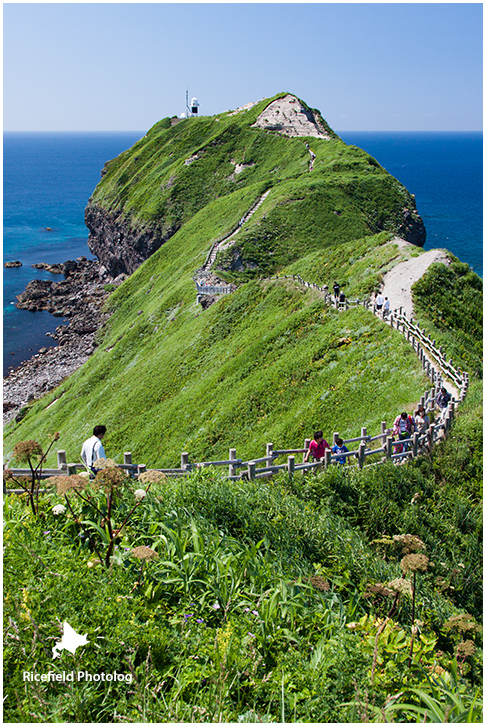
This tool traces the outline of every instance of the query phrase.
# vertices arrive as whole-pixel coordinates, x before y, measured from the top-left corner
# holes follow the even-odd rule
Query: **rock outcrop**
[[[107,274],[114,278],[122,274],[131,274],[166,241],[174,234],[177,228],[168,230],[163,235],[156,225],[144,228],[136,226],[131,226],[129,219],[120,212],[111,213],[90,202],[87,206],[85,212],[85,223],[89,230],[88,245],[91,252],[96,255]]]
[[[288,93],[285,97],[276,100],[269,104],[261,114],[253,126],[264,130],[275,131],[283,135],[291,137],[302,136],[307,137],[309,136],[329,139],[330,135],[317,115],[305,107],[299,99]]]

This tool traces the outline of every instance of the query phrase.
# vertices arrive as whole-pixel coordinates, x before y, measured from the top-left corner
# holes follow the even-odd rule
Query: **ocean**
[[[15,296],[23,291],[30,280],[35,278],[59,280],[64,278],[31,268],[37,262],[63,262],[83,255],[92,258],[87,246],[88,233],[84,223],[84,208],[98,181],[105,162],[133,145],[145,132],[113,133],[4,133],[4,261],[21,260],[23,267],[4,270],[3,281],[4,309],[3,343],[4,349],[4,374],[53,341],[45,336],[64,321],[44,311],[34,313],[15,309]],[[416,196],[417,209],[424,220],[427,231],[426,249],[443,246],[482,275],[482,133],[410,132],[338,132],[344,141],[364,149]]]

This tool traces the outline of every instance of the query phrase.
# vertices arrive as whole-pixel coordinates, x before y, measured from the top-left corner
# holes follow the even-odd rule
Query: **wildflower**
[[[216,610],[220,609],[220,606],[218,602],[215,602],[212,606],[212,608]]]
[[[134,491],[134,495],[135,499],[140,500],[144,499],[146,495],[146,491],[142,489],[138,489]]]
[[[203,623],[204,621],[203,619],[199,618],[197,618],[196,621],[198,623]]]
[[[48,531],[44,531],[43,533],[47,535],[48,533],[49,535],[51,531],[50,530]]]
[[[80,490],[85,488],[87,484],[87,479],[78,474],[68,476],[64,475],[47,478],[46,484],[56,486],[58,495],[61,495],[72,489],[76,490]]]
[[[142,560],[150,560],[158,558],[159,556],[157,552],[150,548],[145,546],[140,546],[131,550],[131,554],[135,557]]]
[[[429,561],[428,557],[422,554],[407,554],[401,561],[401,565],[403,573],[421,571],[426,571]]]
[[[406,593],[411,594],[412,589],[412,585],[410,580],[402,578],[396,578],[396,579],[388,583],[388,587],[397,592]]]
[[[253,614],[256,616],[258,615],[258,611],[257,610],[253,610],[252,613]]]
[[[103,468],[96,465],[101,460],[97,460],[95,463],[96,468],[102,469],[97,473],[94,482],[94,486],[103,488],[106,492],[115,489],[127,482],[125,471],[116,467],[108,466]],[[106,460],[110,462],[112,460]]]
[[[471,640],[461,641],[457,646],[456,651],[456,656],[463,658],[474,655],[476,648],[474,642]]]
[[[250,611],[250,610],[248,607],[244,609],[245,614],[246,613]]]
[[[43,455],[42,447],[39,443],[33,440],[26,440],[15,445],[13,453],[13,460],[19,463],[29,463],[33,457],[39,457]]]
[[[164,473],[154,470],[149,470],[140,474],[138,479],[140,483],[146,484],[153,483],[159,483],[165,481],[167,477]]]
[[[329,583],[326,579],[320,576],[316,576],[311,578],[310,577],[310,582],[313,586],[315,588],[322,591],[329,591],[330,588]]]
[[[476,632],[479,632],[480,628],[471,614],[467,613],[451,616],[444,624],[444,629],[448,630],[451,629],[457,629],[458,633],[463,633],[469,630]]]
[[[188,613],[190,614],[184,614],[184,617],[186,621],[191,617],[193,617],[193,613]]]
[[[248,635],[252,638],[255,638],[256,637],[253,633],[249,632],[248,631]]]
[[[418,537],[414,535],[406,534],[401,535],[394,535],[393,539],[397,544],[401,544],[403,554],[409,554],[415,551],[425,549],[425,545],[422,540]]]
[[[66,508],[65,506],[61,504],[56,504],[52,509],[53,514],[56,515],[63,514],[66,512]]]

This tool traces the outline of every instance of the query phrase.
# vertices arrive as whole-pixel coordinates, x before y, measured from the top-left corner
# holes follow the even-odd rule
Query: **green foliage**
[[[109,568],[93,567],[94,543],[77,525],[85,503],[73,499],[72,509],[55,514],[59,495],[52,490],[40,498],[39,514],[35,517],[23,500],[13,495],[6,501],[4,542],[6,718],[12,721],[187,721],[320,722],[323,713],[334,722],[379,721],[383,713],[409,719],[425,705],[436,709],[455,704],[461,717],[477,721],[480,661],[471,644],[481,636],[477,624],[453,591],[433,586],[436,576],[450,570],[458,551],[465,562],[464,576],[481,565],[478,543],[467,561],[463,538],[447,551],[439,523],[455,525],[455,514],[447,502],[453,497],[444,484],[435,491],[436,506],[425,490],[420,510],[408,499],[419,483],[433,491],[424,474],[409,466],[364,470],[356,475],[339,466],[306,478],[283,476],[271,482],[228,482],[212,469],[202,469],[184,479],[156,480],[119,533]],[[390,599],[380,582],[403,581],[400,560],[414,538],[401,536],[393,540],[394,530],[418,534],[425,516],[426,553],[437,563],[430,573],[422,573],[416,584],[416,634],[410,632],[410,597],[404,592],[395,616],[390,620]],[[131,680],[107,683],[24,683],[23,672],[64,672],[119,673]],[[59,624],[65,620],[89,641],[73,655],[64,650],[58,663],[52,659],[52,647],[61,635]],[[130,553],[145,550],[158,555],[147,562],[143,574]],[[132,483],[119,503],[114,525],[129,511]],[[384,561],[380,549],[384,531],[394,546]],[[468,648],[456,659],[459,638],[469,638]],[[386,497],[395,497],[398,508],[382,508]],[[453,493],[459,505],[467,496],[460,487]],[[360,502],[361,487],[368,497],[366,511]],[[382,498],[379,488],[396,476]],[[338,502],[346,498],[356,503],[343,509]],[[381,517],[368,521],[381,508]],[[367,527],[357,525],[356,514]],[[407,490],[407,471],[412,477]]]
[[[482,378],[482,354],[483,308],[482,279],[466,264],[462,263],[451,255],[451,264],[435,263],[430,266],[426,273],[412,288],[416,315],[431,336],[437,339],[437,344],[445,347],[447,358],[453,358],[457,366],[459,364],[472,375]]]

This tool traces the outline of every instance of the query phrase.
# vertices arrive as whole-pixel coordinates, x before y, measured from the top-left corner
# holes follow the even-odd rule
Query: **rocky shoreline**
[[[96,333],[109,316],[101,309],[111,291],[125,279],[126,275],[121,275],[115,279],[111,278],[98,260],[88,260],[85,256],[56,265],[37,263],[34,267],[46,269],[51,272],[65,275],[64,279],[58,282],[42,280],[32,280],[18,297],[17,307],[33,311],[46,310],[55,316],[69,319],[69,325],[59,325],[54,333],[48,334],[58,345],[49,347],[42,347],[37,354],[14,369],[3,381],[3,424],[13,420],[20,421],[23,416],[23,408],[31,401],[40,397],[57,386],[88,359],[96,347]]]

